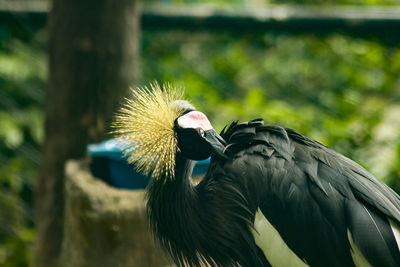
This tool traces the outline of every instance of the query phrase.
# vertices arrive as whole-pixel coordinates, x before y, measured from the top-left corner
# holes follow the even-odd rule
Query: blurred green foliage
[[[254,5],[277,4],[286,4],[315,5],[360,5],[364,6],[371,5],[369,6],[378,5],[396,5],[400,4],[400,0],[160,0],[144,0],[141,2],[148,3],[158,2],[169,3],[201,3],[224,4],[249,5]],[[39,2],[50,2],[50,0],[17,0],[23,2],[30,2],[34,1]],[[7,1],[15,1],[13,0],[4,0]]]
[[[248,120],[261,117],[268,123],[283,125],[324,143],[360,163],[399,192],[400,184],[400,46],[384,46],[377,40],[359,39],[335,33],[320,36],[306,35],[290,35],[274,32],[259,34],[236,35],[220,33],[168,31],[145,31],[142,36],[142,86],[156,80],[186,87],[186,95],[198,108],[207,114],[218,131],[233,120]],[[34,234],[32,214],[32,192],[40,157],[40,146],[43,136],[43,102],[47,72],[45,46],[45,30],[15,29],[15,25],[0,25],[0,266],[28,266]],[[357,0],[325,1],[316,0],[306,3],[379,4],[395,4],[396,0]],[[223,3],[263,3],[268,1],[219,1]],[[279,3],[302,3],[290,0],[280,0]]]
[[[399,0],[271,0],[271,3],[288,4],[304,4],[325,5],[331,5],[335,4],[348,5],[359,5],[366,6],[371,5],[369,6],[376,5],[398,5],[400,2]]]
[[[43,110],[43,98],[46,75],[46,63],[44,47],[45,38],[43,30],[32,32],[29,28],[17,29],[15,25],[0,25],[0,32],[0,266],[27,266],[30,261],[30,250],[34,237],[32,201],[32,192],[40,157],[39,149],[42,138]]]
[[[227,123],[237,119],[244,121],[260,117],[265,119],[267,123],[283,125],[324,143],[365,166],[377,176],[389,184],[398,186],[399,175],[399,154],[396,148],[400,141],[400,120],[396,114],[400,114],[400,85],[399,81],[400,67],[400,47],[384,46],[378,41],[354,38],[335,33],[322,36],[269,33],[236,37],[228,34],[174,32],[144,32],[143,37],[143,56],[142,69],[144,82],[155,80],[170,82],[186,88],[187,95],[199,109],[205,111],[217,129],[221,130]]]
[[[157,2],[182,4],[191,3],[205,3],[218,4],[251,5],[256,5],[279,4],[302,5],[346,5],[367,6],[386,5],[391,6],[400,4],[400,0],[161,0],[143,0],[143,2],[148,3],[153,3]],[[46,0],[40,0],[43,1],[48,1]],[[28,1],[30,0],[23,0]]]

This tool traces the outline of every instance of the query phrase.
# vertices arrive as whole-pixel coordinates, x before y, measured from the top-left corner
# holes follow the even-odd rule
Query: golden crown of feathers
[[[182,99],[184,94],[182,89],[175,88],[168,84],[160,85],[155,82],[150,84],[150,88],[146,87],[131,89],[131,98],[126,98],[125,102],[116,115],[112,127],[113,129],[112,134],[119,140],[124,142],[124,154],[128,159],[128,163],[133,163],[137,171],[147,175],[151,173],[152,178],[159,178],[164,175],[174,178],[175,156],[177,148],[177,139],[174,130],[174,121],[180,116],[182,111],[178,110],[176,106],[171,104],[176,100]]]

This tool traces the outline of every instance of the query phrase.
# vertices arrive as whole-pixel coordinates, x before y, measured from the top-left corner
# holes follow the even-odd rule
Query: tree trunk
[[[137,75],[139,27],[138,0],[54,0],[49,19],[49,81],[46,101],[45,140],[43,146],[42,162],[35,190],[35,212],[37,231],[37,236],[35,245],[33,266],[60,266],[58,261],[63,238],[64,208],[64,166],[67,159],[84,157],[87,143],[100,141],[107,136],[108,126],[116,106],[129,87],[133,87]]]

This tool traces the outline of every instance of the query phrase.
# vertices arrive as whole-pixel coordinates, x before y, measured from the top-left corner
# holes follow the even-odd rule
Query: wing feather
[[[391,189],[355,162],[319,143],[291,130],[276,126],[265,125],[259,120],[252,123],[234,123],[221,134],[225,140],[229,140],[226,154],[233,156],[233,162],[242,160],[247,163],[246,172],[238,173],[238,177],[246,183],[262,180],[263,186],[258,186],[259,207],[263,214],[277,230],[290,248],[301,258],[311,265],[338,266],[354,266],[352,256],[355,249],[360,250],[371,265],[388,266],[400,266],[400,255],[395,236],[389,220],[395,225],[400,225],[400,197]],[[259,157],[263,158],[263,170],[260,171]],[[246,194],[247,199],[253,197]],[[232,166],[231,171],[236,171]],[[351,246],[356,244],[357,248]]]

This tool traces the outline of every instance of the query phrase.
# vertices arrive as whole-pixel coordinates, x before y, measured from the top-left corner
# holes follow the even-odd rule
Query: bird
[[[184,98],[183,90],[167,84],[160,85],[154,81],[150,86],[135,89],[117,113],[113,125],[115,137],[125,142],[124,153],[137,170],[152,177],[146,192],[147,203],[146,207],[150,228],[156,240],[178,266],[242,266],[246,267],[269,266],[400,266],[400,197],[394,191],[355,162],[320,143],[290,129],[265,123],[261,118],[243,122],[233,121],[217,134],[207,117]],[[209,168],[200,182],[195,183],[191,176],[195,161],[204,159],[211,157]]]

